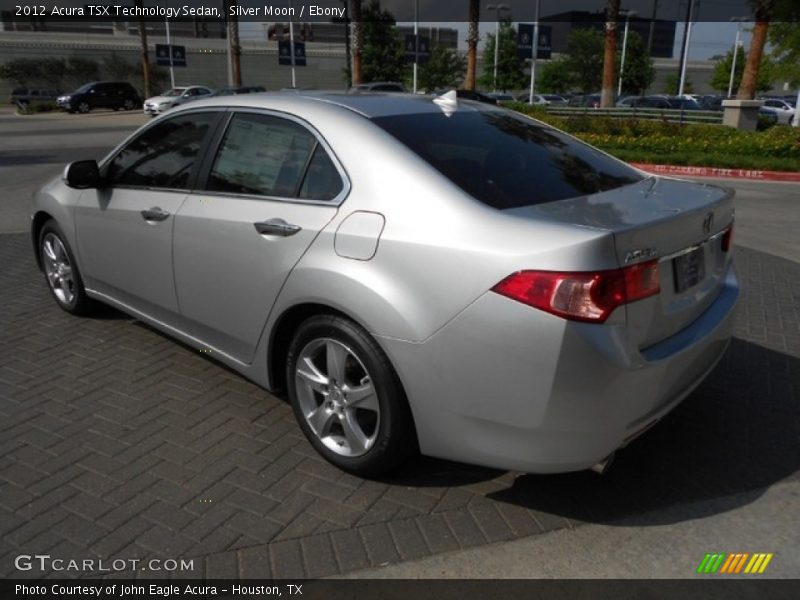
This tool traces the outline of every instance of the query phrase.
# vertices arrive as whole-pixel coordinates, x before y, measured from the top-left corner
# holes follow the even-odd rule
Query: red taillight
[[[723,235],[722,240],[722,252],[728,252],[731,247],[733,235],[733,224]]]
[[[511,275],[493,287],[492,291],[558,316],[572,320],[602,323],[618,306],[654,295],[660,291],[658,261],[650,261],[621,269],[595,272],[520,271]]]

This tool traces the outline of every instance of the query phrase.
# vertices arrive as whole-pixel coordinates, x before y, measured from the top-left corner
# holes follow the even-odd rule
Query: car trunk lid
[[[703,313],[718,295],[732,255],[723,249],[723,234],[732,227],[734,211],[731,191],[711,185],[658,177],[652,177],[637,183],[601,193],[532,206],[513,209],[507,212],[523,217],[555,220],[577,226],[605,230],[613,234],[619,267],[654,260],[659,260],[660,294],[626,305],[628,333],[639,348],[646,348],[680,331]]]

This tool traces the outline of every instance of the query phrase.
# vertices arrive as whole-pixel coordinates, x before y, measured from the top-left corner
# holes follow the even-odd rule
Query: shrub
[[[638,153],[648,156],[650,160],[663,156],[672,160],[682,160],[681,164],[709,164],[709,160],[718,155],[727,165],[739,159],[751,165],[756,158],[760,164],[769,159],[783,159],[794,170],[800,170],[800,128],[779,126],[760,131],[746,132],[716,124],[680,124],[654,120],[620,119],[582,115],[571,117],[550,116],[543,108],[516,103],[512,108],[565,131],[589,143],[613,154],[617,151],[624,152],[627,161]]]

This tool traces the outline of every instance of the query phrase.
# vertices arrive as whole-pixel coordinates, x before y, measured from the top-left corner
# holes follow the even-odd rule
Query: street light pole
[[[291,68],[292,88],[296,88],[296,80],[295,57],[295,47],[293,29],[292,8],[292,4],[291,0],[289,0],[289,23],[290,45]]]
[[[618,98],[622,95],[623,75],[625,65],[628,34],[629,28],[630,17],[636,14],[635,11],[630,11],[626,11],[626,18],[623,39],[618,86],[617,94]]]
[[[508,6],[504,4],[491,4],[486,7],[488,11],[496,11],[496,22],[494,46],[495,44],[494,53],[493,76],[493,91],[497,92],[498,65],[499,59],[499,22],[501,10],[509,10]]]
[[[535,79],[536,63],[538,56],[539,25],[540,9],[540,0],[537,0],[536,3],[534,25],[534,33],[532,43],[531,70],[531,74],[529,96],[529,105],[533,105],[533,98],[535,91]]]
[[[684,45],[682,53],[682,60],[678,96],[683,96],[684,92],[686,77],[686,70],[687,66],[690,43],[692,24],[694,17],[694,6],[695,0],[689,0],[688,18],[685,26]]]
[[[165,17],[165,22],[166,42],[168,47],[169,57],[169,69],[171,84],[171,88],[175,88],[175,81],[173,61],[172,52],[171,41],[170,28],[168,18]]]
[[[494,51],[493,76],[493,91],[497,92],[498,59],[499,51],[499,8],[498,10],[495,31],[495,38],[494,42],[495,46]]]
[[[727,98],[732,96],[738,52],[740,44],[741,22],[747,19],[746,17],[734,17],[730,19],[737,22],[737,29],[733,51],[732,62]]]
[[[415,0],[415,9],[414,32],[414,52],[413,75],[413,93],[417,94],[418,76],[418,29],[419,13],[418,15],[419,7],[419,0]]]

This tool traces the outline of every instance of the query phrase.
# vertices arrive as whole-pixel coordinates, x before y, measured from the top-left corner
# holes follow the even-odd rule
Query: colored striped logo
[[[774,555],[773,553],[707,553],[698,567],[696,572],[702,574],[738,574],[742,573],[747,574],[763,574]]]

